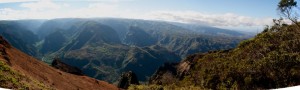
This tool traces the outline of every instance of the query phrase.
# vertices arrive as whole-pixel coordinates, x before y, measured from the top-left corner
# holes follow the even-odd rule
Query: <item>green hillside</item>
[[[217,51],[210,52],[206,53],[201,53],[189,56],[179,64],[175,64],[173,68],[166,65],[162,68],[169,68],[166,70],[162,69],[157,71],[156,75],[154,75],[150,81],[150,83],[155,84],[161,84],[167,87],[174,84],[174,87],[188,87],[188,86],[201,88],[204,89],[224,89],[228,88],[235,89],[264,89],[285,87],[299,85],[300,83],[300,65],[300,48],[299,50],[300,42],[300,29],[296,25],[276,24],[271,27],[267,27],[264,31],[256,36],[252,39],[246,40],[240,43],[237,48],[229,50]],[[165,78],[169,77],[169,79]]]

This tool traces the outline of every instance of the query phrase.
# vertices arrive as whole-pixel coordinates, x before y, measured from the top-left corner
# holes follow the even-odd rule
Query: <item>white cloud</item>
[[[133,0],[86,0],[84,1],[92,2],[105,3],[117,3],[122,2],[135,1]],[[81,0],[78,0],[79,1]],[[76,1],[76,0],[75,0],[75,1]]]
[[[79,18],[98,17],[114,17],[120,15],[121,15],[118,9],[117,10],[118,6],[117,3],[94,3],[90,4],[86,7],[84,7],[76,9],[64,10],[65,9],[71,7],[70,5],[65,3],[59,4],[53,2],[49,0],[45,1],[32,2],[24,3],[20,4],[20,7],[28,8],[29,9],[18,10],[10,8],[0,8],[0,19],[5,20],[27,19],[43,19],[62,18],[74,17]]]
[[[27,2],[36,1],[38,0],[0,0],[0,3],[10,3],[23,2]]]
[[[55,3],[50,0],[41,0],[39,1],[29,2],[20,4],[20,7],[29,8],[31,10],[35,11],[44,10],[48,10],[59,9],[63,7],[67,7],[71,5],[65,3],[59,4]]]
[[[116,17],[121,14],[118,9],[118,5],[116,4],[110,4],[98,3],[94,3],[89,5],[87,6],[89,7],[82,8],[71,10],[66,11],[63,13],[54,13],[59,17],[73,17],[80,18],[97,17]]]
[[[21,16],[18,15],[20,15],[19,12],[21,12],[10,8],[2,8],[4,9],[0,9],[0,18],[5,19],[21,19]]]
[[[25,19],[47,19],[57,17],[56,15],[50,14],[53,13],[57,13],[53,11],[37,12],[38,11],[25,10],[16,10],[9,8],[2,8],[4,9],[0,9],[0,18],[6,20],[10,20]]]
[[[238,15],[232,13],[218,14],[210,14],[192,11],[156,11],[152,12],[147,15],[146,16],[153,19],[160,20],[175,21],[179,22],[192,23],[196,23],[209,25],[216,26],[256,26],[267,25],[271,24],[272,18],[256,18]]]
[[[4,8],[0,9],[0,19],[46,19],[59,18],[74,17],[78,18],[99,17],[112,17],[141,19],[152,20],[158,20],[171,21],[189,23],[205,24],[208,25],[220,27],[255,27],[259,26],[260,27],[266,25],[270,25],[272,21],[272,18],[257,18],[239,15],[231,13],[219,14],[215,14],[205,13],[194,11],[150,11],[142,13],[139,11],[134,11],[126,9],[119,7],[118,3],[121,1],[132,1],[130,0],[99,0],[95,2],[90,4],[86,7],[84,7],[73,9],[67,9],[73,7],[69,4],[63,3],[55,3],[49,0],[44,0],[42,1],[28,2],[20,4],[20,6],[28,9],[19,10],[8,8]]]

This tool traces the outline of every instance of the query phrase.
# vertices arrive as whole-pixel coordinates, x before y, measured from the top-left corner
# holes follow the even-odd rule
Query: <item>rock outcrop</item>
[[[153,84],[164,85],[171,84],[179,80],[181,80],[187,75],[190,73],[190,68],[194,67],[194,64],[197,60],[198,59],[202,57],[203,55],[198,54],[194,54],[189,56],[188,57],[179,63],[166,63],[162,66],[153,74],[149,80],[149,84]]]
[[[131,71],[127,72],[126,72],[122,74],[118,84],[119,89],[120,88],[127,89],[131,83],[132,84],[139,85],[139,82],[135,73]]]
[[[68,65],[63,62],[58,58],[54,58],[54,59],[51,65],[52,66],[55,68],[65,72],[77,75],[85,75],[83,73],[79,68]]]

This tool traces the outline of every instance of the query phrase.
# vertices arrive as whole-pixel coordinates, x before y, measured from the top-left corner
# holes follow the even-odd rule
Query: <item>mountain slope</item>
[[[6,39],[15,47],[24,52],[32,56],[34,56],[38,53],[35,47],[34,46],[35,42],[39,41],[38,40],[37,36],[35,34],[21,26],[21,25],[16,22],[18,21],[0,21],[0,35],[2,36]]]
[[[128,32],[127,32],[125,37],[123,41],[125,44],[137,46],[141,47],[148,46],[155,44],[157,42],[152,36],[145,32],[146,31],[141,30],[141,28],[132,26],[133,27],[130,27]]]
[[[33,85],[33,87],[29,86],[25,87],[27,88],[36,89],[40,87],[45,88],[50,88],[62,90],[71,89],[97,89],[101,90],[106,89],[106,90],[117,89],[116,87],[105,82],[90,78],[86,76],[79,76],[63,72],[53,68],[44,63],[29,56],[12,47],[1,37],[0,38],[0,42],[1,50],[0,48],[1,53],[0,57],[1,62],[5,62],[5,65],[1,65],[1,68],[10,68],[6,70],[12,70],[20,74],[21,75],[20,79],[12,79],[12,87],[10,82],[9,82],[5,84],[9,86],[4,86],[2,87],[13,88],[23,88],[22,84],[19,85],[14,85],[15,82],[19,82],[21,79],[20,83],[24,83],[29,82],[29,85]],[[29,79],[23,82],[22,77],[25,77],[25,79]],[[5,76],[1,76],[1,78],[5,78],[9,76],[6,75]],[[1,75],[6,73],[5,69],[3,74],[2,72]],[[16,76],[10,76],[14,78]]]
[[[11,23],[7,25],[19,27],[19,28],[13,28],[9,31],[17,31],[20,29],[20,32],[25,31],[31,31],[35,33],[34,38],[29,38],[31,34],[26,34],[20,38],[19,33],[5,34],[4,38],[8,39],[11,44],[20,50],[27,49],[26,53],[32,55],[28,49],[34,51],[38,54],[33,56],[51,65],[53,58],[60,58],[62,62],[81,69],[84,74],[94,78],[111,82],[116,82],[118,77],[124,72],[129,71],[134,71],[140,81],[146,81],[155,71],[161,65],[166,62],[178,62],[179,60],[187,55],[197,52],[206,52],[210,50],[216,50],[234,48],[238,42],[244,39],[243,34],[233,31],[228,32],[228,30],[218,29],[218,32],[224,33],[228,33],[228,35],[219,34],[213,35],[211,33],[203,32],[197,32],[198,28],[191,29],[185,28],[179,25],[175,25],[171,22],[155,21],[132,19],[104,18],[89,18],[85,19],[75,18],[63,18],[65,19],[42,20],[37,20],[35,23],[34,20],[16,21],[13,21],[18,23],[17,24]],[[39,41],[35,41],[30,43],[26,40],[34,40],[38,38]],[[206,31],[212,30],[209,27]]]
[[[45,37],[44,41],[40,50],[38,51],[43,54],[47,53],[51,53],[56,51],[60,49],[62,46],[63,48],[63,46],[66,41],[66,37],[64,37],[62,33],[59,31],[55,31],[57,32],[52,33],[49,35]]]
[[[223,89],[227,88],[236,89],[265,89],[276,88],[299,85],[300,83],[300,48],[299,50],[300,42],[300,29],[295,25],[285,25],[275,24],[274,26],[265,29],[262,33],[258,34],[255,38],[244,41],[236,48],[231,50],[217,51],[211,52],[192,55],[187,58],[180,63],[174,65],[161,67],[169,69],[164,69],[158,70],[156,74],[152,78],[149,82],[156,84],[161,84],[167,86],[173,84],[177,85],[178,87],[195,86],[204,89]],[[175,82],[168,82],[173,81]]]
[[[185,57],[187,55],[199,52],[206,52],[212,50],[216,50],[234,48],[242,39],[249,38],[246,34],[240,33],[236,31],[229,30],[216,28],[207,26],[187,27],[182,26],[190,26],[189,24],[177,23],[175,24],[171,22],[157,21],[153,21],[133,19],[121,19],[105,18],[103,19],[95,19],[96,21],[111,27],[117,31],[121,40],[122,40],[123,44],[138,46],[144,46],[159,45],[166,48],[171,51],[174,52],[181,57]],[[141,41],[138,44],[137,41]]]
[[[233,48],[242,38],[238,37],[216,36],[212,36],[192,31],[166,22],[152,21],[128,19],[109,19],[58,19],[47,21],[42,26],[40,32],[45,32],[43,34],[47,33],[44,40],[44,44],[48,46],[57,46],[56,40],[61,40],[65,37],[65,41],[62,47],[51,52],[53,50],[45,50],[46,54],[42,57],[42,60],[48,63],[52,63],[52,58],[59,57],[65,63],[78,68],[82,70],[85,75],[113,83],[118,79],[114,77],[119,77],[123,72],[132,71],[136,73],[139,80],[146,81],[155,71],[161,65],[166,62],[178,62],[182,57],[195,52],[205,52],[211,50],[215,50]],[[52,34],[57,32],[58,29],[62,38],[58,38],[58,36],[53,37]],[[44,47],[47,49],[51,49],[54,47]],[[55,41],[49,43],[45,41]],[[61,26],[66,24],[66,27]]]

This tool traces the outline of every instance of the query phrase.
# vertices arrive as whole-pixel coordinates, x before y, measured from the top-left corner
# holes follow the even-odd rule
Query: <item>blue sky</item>
[[[124,4],[124,8],[138,9],[147,10],[192,10],[201,12],[218,13],[235,13],[240,15],[244,15],[256,17],[276,17],[276,10],[277,4],[280,0],[138,0],[133,3],[128,3]]]
[[[240,28],[253,30],[259,28],[261,28],[265,25],[271,24],[272,19],[279,17],[276,10],[277,4],[280,0],[0,0],[0,19],[5,20],[28,19],[42,19],[65,18],[71,17],[80,18],[103,17],[130,18],[139,19],[155,20],[159,20],[179,22],[200,24],[204,24],[219,27],[240,29]]]

